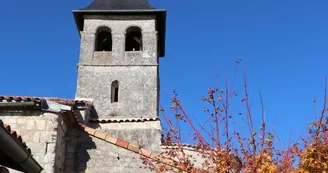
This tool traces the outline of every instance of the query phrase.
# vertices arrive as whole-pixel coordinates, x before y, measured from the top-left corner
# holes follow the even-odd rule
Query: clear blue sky
[[[324,79],[328,74],[327,68],[328,62],[328,0],[247,0],[204,0],[200,1],[190,0],[149,0],[152,5],[159,8],[164,8],[168,10],[167,23],[166,57],[160,60],[161,96],[161,104],[168,108],[169,102],[165,89],[178,91],[188,112],[199,119],[203,109],[200,99],[206,92],[207,88],[214,85],[216,72],[219,66],[219,77],[224,77],[225,73],[232,77],[236,59],[242,59],[242,65],[239,69],[235,88],[242,88],[243,70],[246,66],[249,80],[249,87],[254,106],[254,116],[259,117],[259,104],[258,91],[262,91],[268,121],[272,122],[278,116],[276,127],[281,138],[287,139],[290,125],[294,130],[295,139],[305,131],[309,121],[314,120],[312,99],[318,98],[318,112],[323,99]],[[24,1],[12,0],[1,2],[0,49],[1,78],[0,95],[9,95],[46,96],[53,97],[74,98],[76,87],[77,67],[79,52],[79,38],[72,15],[72,10],[86,6],[91,0]],[[221,80],[219,86],[223,86]]]

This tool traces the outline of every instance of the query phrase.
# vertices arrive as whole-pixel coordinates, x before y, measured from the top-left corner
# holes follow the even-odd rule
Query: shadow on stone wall
[[[84,118],[80,112],[78,111],[76,111],[75,114],[78,122],[80,123],[84,123]]]
[[[93,107],[90,109],[90,118],[97,119],[99,118],[97,110]]]
[[[91,137],[87,134],[85,132],[79,131],[77,136],[77,140],[75,152],[75,159],[74,163],[75,171],[84,171],[86,170],[88,165],[88,161],[91,159],[89,154],[89,150],[97,149],[97,147],[95,143]]]
[[[89,115],[91,116],[88,116],[92,119],[99,119],[99,117],[97,111],[93,106],[90,110]],[[95,122],[91,123],[88,122],[89,127],[96,129],[102,128],[101,127],[99,123],[93,123]]]
[[[99,118],[98,113],[94,107],[92,106],[89,107],[89,108],[83,111],[83,112],[85,111],[84,115],[82,115],[80,111],[76,111],[75,113],[77,120],[81,123],[85,123],[85,120],[93,119],[97,119]]]

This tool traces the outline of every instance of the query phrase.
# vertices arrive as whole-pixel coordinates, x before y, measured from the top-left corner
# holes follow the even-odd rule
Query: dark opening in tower
[[[119,84],[117,80],[116,80],[112,82],[111,89],[111,103],[118,102],[119,87]]]
[[[112,39],[111,30],[107,27],[101,27],[97,30],[96,35],[96,40],[95,47],[95,51],[112,51]]]
[[[126,51],[141,51],[142,49],[142,36],[141,29],[138,27],[134,27],[136,26],[132,27],[131,27],[126,30],[125,50]]]

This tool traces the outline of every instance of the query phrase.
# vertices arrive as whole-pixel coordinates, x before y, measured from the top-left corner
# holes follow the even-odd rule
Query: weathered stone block
[[[27,145],[31,150],[33,155],[33,153],[42,153],[44,155],[46,150],[46,146],[45,143],[38,143],[34,142],[31,142],[27,143]]]
[[[38,139],[33,139],[35,138],[34,135],[38,132],[35,130],[26,130],[21,133],[21,134],[24,141],[29,142],[33,142],[35,141],[40,142],[36,140]]]
[[[37,129],[40,130],[45,130],[46,126],[46,120],[36,120],[36,123],[35,121]]]
[[[57,137],[57,132],[55,132],[45,131],[41,133],[41,135],[40,142],[51,143],[55,142]]]
[[[55,122],[51,121],[47,121],[46,128],[46,130],[51,130],[49,131],[56,130],[57,126],[58,128],[58,123],[56,120]]]
[[[44,160],[45,152],[37,152],[37,150],[33,150],[35,151],[32,150],[32,152],[33,158],[37,161],[38,161],[39,164],[44,164]]]
[[[55,161],[55,154],[53,153],[47,153],[44,157],[44,163],[48,164],[56,162]]]
[[[42,115],[42,119],[49,120],[55,122],[59,121],[58,120],[58,115],[53,113],[49,113],[47,112]]]
[[[27,120],[26,127],[26,129],[30,130],[31,129],[36,129],[35,122],[35,120]]]
[[[50,153],[55,153],[56,148],[56,144],[54,143],[48,143],[47,146],[47,154]]]
[[[20,117],[22,118],[18,118],[17,123],[20,124],[26,124],[26,118],[24,117]]]
[[[38,143],[40,142],[40,138],[41,134],[40,132],[35,132],[33,136],[33,142]]]
[[[6,124],[13,125],[11,124],[16,124],[17,120],[17,118],[9,116],[8,116],[4,118],[3,118]]]
[[[44,172],[47,173],[54,173],[55,169],[54,171],[54,165],[52,164],[45,164],[44,168]]]

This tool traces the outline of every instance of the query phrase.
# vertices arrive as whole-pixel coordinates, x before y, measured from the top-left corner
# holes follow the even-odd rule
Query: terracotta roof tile
[[[158,160],[159,156],[158,154],[152,152],[150,156],[150,158],[154,160]]]
[[[123,140],[117,139],[116,145],[122,147],[122,148],[126,148],[127,150],[129,143],[129,142]]]
[[[122,123],[137,122],[141,122],[156,121],[160,121],[160,118],[138,118],[122,119],[94,119],[92,118],[88,120],[90,121],[88,122],[93,123]]]
[[[92,136],[96,137],[100,139],[108,142],[115,145],[133,152],[140,154],[140,155],[154,160],[168,165],[177,168],[181,170],[186,171],[186,168],[178,162],[170,158],[168,158],[162,155],[154,153],[149,150],[142,148],[137,144],[116,138],[105,132],[101,132],[95,129],[88,127],[84,124],[80,124],[80,128],[81,128],[87,133]],[[204,172],[204,171],[194,167],[193,171],[199,171]],[[108,135],[103,135],[106,134]]]
[[[150,158],[150,157],[152,153],[152,152],[146,149],[142,148],[140,148],[139,153],[140,154],[146,157]]]
[[[87,101],[79,100],[69,99],[57,98],[47,97],[43,97],[25,96],[6,96],[0,95],[0,102],[6,101],[9,102],[23,102],[30,101],[41,102],[42,100],[46,100],[58,103],[58,104],[69,105],[83,104],[88,105],[92,104],[91,102]]]
[[[85,128],[84,126],[84,129],[88,134],[95,135],[96,130],[91,128]]]
[[[130,143],[128,145],[128,149],[131,151],[133,151],[137,153],[139,153],[139,149],[141,148],[138,144]]]
[[[178,147],[180,145],[183,147],[197,149],[199,149],[199,146],[197,145],[192,144],[188,144],[180,143],[182,144],[176,143],[162,143],[162,145],[160,146],[164,147],[168,147],[166,148],[171,147]]]
[[[109,135],[107,135],[105,139],[107,142],[114,144],[116,144],[117,140],[118,139]]]
[[[106,137],[108,134],[104,132],[99,131],[95,131],[95,134],[94,135],[99,138],[104,139],[106,139]]]
[[[11,130],[11,126],[7,124],[3,124],[5,123],[0,119],[0,126],[4,127],[9,134],[10,134],[16,139],[18,143],[20,143],[23,148],[27,150],[29,154],[31,154],[31,150],[28,147],[25,142],[24,143],[20,135],[16,134],[18,133],[12,129]]]

